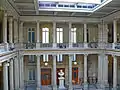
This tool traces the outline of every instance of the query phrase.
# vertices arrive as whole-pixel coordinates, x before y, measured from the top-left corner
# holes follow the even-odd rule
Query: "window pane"
[[[35,32],[32,32],[32,42],[35,42]]]
[[[63,32],[60,32],[60,43],[63,43]]]
[[[45,43],[45,32],[42,32],[42,43]]]
[[[49,43],[49,32],[46,32],[46,42],[44,43]]]
[[[57,28],[57,43],[63,43],[63,28]]]

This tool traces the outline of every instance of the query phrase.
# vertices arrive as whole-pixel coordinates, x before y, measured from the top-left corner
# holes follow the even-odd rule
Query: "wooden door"
[[[51,69],[49,68],[42,68],[41,71],[41,84],[44,85],[51,85]]]
[[[65,68],[57,68],[56,78],[57,76],[56,80],[57,79],[57,85],[59,85],[59,79],[58,78],[61,77],[57,74],[61,71],[59,70],[63,70],[64,74],[63,78],[64,76],[65,78]]]
[[[73,67],[72,70],[72,82],[73,84],[77,84],[78,82],[78,67]]]

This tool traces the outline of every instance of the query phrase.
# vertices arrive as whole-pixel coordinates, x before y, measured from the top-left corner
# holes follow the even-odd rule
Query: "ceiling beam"
[[[20,13],[20,12],[15,4],[13,0],[7,0],[10,5],[14,8],[15,8],[15,9],[18,13],[19,15]]]
[[[54,12],[54,15],[57,15],[58,13],[59,12]]]
[[[72,11],[71,16],[73,16],[77,13],[75,12],[73,12]]]
[[[15,3],[16,5],[27,6],[34,6],[34,3]]]
[[[19,11],[25,11],[23,12],[27,11],[25,12],[29,11],[33,12],[31,11],[37,11],[35,10],[30,9],[32,10],[28,9],[30,10],[25,9],[27,10],[23,9],[19,9]]]
[[[39,15],[39,9],[38,0],[34,0],[34,4],[36,12],[36,15]]]

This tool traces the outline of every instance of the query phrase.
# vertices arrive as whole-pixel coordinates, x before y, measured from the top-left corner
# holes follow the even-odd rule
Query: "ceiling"
[[[92,13],[90,12],[78,12],[72,11],[74,12],[62,11],[50,11],[38,10],[38,0],[8,0],[9,3],[12,4],[12,5],[20,15],[30,15],[28,16],[33,15],[37,15],[44,16],[42,15],[47,16],[57,16],[72,17],[88,17],[95,18],[93,17],[101,18],[113,13],[119,11],[120,9],[120,0],[114,0],[101,8],[96,11]]]

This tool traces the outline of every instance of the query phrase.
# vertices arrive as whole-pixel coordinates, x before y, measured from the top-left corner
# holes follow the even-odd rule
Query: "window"
[[[72,59],[72,61],[76,61],[76,54],[73,54]]]
[[[44,55],[43,56],[43,62],[48,62],[48,55],[46,54]]]
[[[72,28],[71,31],[71,43],[76,43],[76,28]]]
[[[49,43],[49,28],[42,28],[42,43]]]
[[[57,60],[58,62],[62,62],[63,61],[62,56],[62,54],[58,54],[57,56]]]
[[[35,80],[35,69],[30,69],[28,70],[29,80]]]
[[[28,28],[28,42],[32,43],[35,42],[35,28]]]
[[[29,55],[29,61],[28,59],[29,63],[35,63],[35,56],[33,55]]]
[[[57,28],[57,43],[63,43],[63,28]]]

